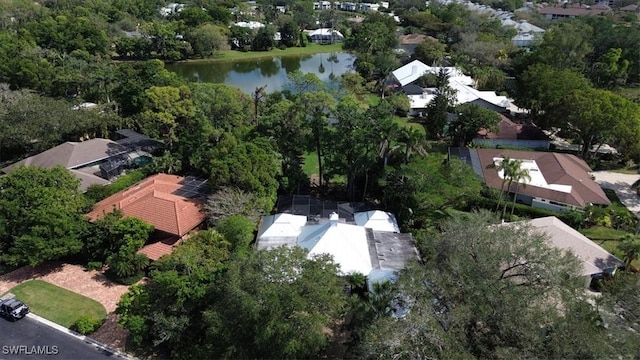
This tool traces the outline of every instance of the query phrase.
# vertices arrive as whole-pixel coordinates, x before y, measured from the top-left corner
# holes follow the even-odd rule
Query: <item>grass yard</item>
[[[102,320],[106,317],[107,313],[103,305],[94,300],[73,292],[41,280],[31,280],[12,288],[9,292],[13,293],[20,300],[26,303],[30,308],[32,312],[40,316],[63,326],[69,327],[75,323],[79,317],[84,315],[95,319]]]
[[[624,253],[618,250],[618,245],[621,239],[626,235],[631,234],[627,232],[599,226],[594,226],[594,227],[578,230],[581,233],[599,245],[612,254],[621,259],[624,257]],[[634,260],[631,265],[640,269],[640,260]]]
[[[342,52],[342,44],[340,43],[325,45],[312,43],[304,47],[291,47],[283,50],[276,48],[269,51],[249,51],[245,52],[236,50],[225,50],[218,53],[213,57],[202,59],[193,59],[187,60],[184,62],[210,62],[251,59],[266,58],[287,56],[308,55],[321,53],[338,52]]]
[[[595,226],[593,227],[579,230],[581,233],[592,240],[597,242],[601,240],[617,240],[622,238],[629,233],[626,232],[599,226]]]
[[[314,151],[315,152],[310,152],[305,154],[304,161],[303,169],[304,173],[310,176],[314,174],[319,174],[317,153]]]
[[[314,150],[313,152],[309,152],[305,154],[304,158],[303,171],[307,176],[311,177],[315,176],[317,177],[319,173],[317,153]],[[342,175],[336,175],[330,179],[330,183],[335,184],[346,184],[346,177]]]
[[[633,101],[638,100],[640,100],[640,87],[638,86],[629,86],[625,87],[614,90],[614,92],[629,99]]]
[[[426,132],[424,127],[423,125],[416,122],[411,118],[409,117],[405,117],[395,116],[393,120],[394,122],[395,123],[402,127],[407,127],[415,129],[421,133],[422,134],[426,136]]]

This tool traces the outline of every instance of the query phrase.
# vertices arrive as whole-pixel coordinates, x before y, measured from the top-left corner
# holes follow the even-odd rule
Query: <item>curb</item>
[[[111,354],[115,357],[123,359],[132,360],[136,360],[138,359],[130,355],[111,348],[106,345],[99,342],[89,337],[82,335],[63,326],[41,317],[33,313],[26,314],[26,316],[41,323],[54,329],[74,337],[86,343],[92,344],[103,352]]]

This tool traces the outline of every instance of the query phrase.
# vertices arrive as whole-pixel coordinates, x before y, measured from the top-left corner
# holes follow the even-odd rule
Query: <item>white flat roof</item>
[[[299,236],[297,245],[310,251],[308,256],[323,254],[328,254],[333,256],[335,262],[340,265],[340,271],[344,274],[351,274],[357,272],[366,275],[370,273],[373,268],[371,261],[365,228],[361,226],[341,223],[335,221],[331,221],[321,225],[315,225],[305,226]]]

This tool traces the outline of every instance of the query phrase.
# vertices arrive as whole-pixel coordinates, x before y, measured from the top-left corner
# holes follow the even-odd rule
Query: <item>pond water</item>
[[[266,85],[266,92],[272,92],[287,89],[289,82],[287,74],[297,70],[306,73],[314,73],[322,80],[328,83],[333,79],[339,78],[342,74],[352,71],[355,56],[348,53],[325,53],[308,55],[228,61],[206,62],[191,62],[167,64],[166,68],[174,72],[187,81],[196,82],[222,83],[240,88],[244,92],[249,94],[259,87]]]

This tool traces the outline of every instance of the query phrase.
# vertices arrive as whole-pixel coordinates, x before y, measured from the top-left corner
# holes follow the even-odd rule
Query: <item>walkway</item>
[[[128,291],[128,286],[113,283],[97,270],[87,271],[82,267],[77,265],[65,264],[61,262],[49,262],[36,267],[26,266],[4,275],[0,276],[0,295],[5,293],[15,286],[25,281],[37,279],[42,280],[61,287],[95,300],[102,304],[108,313],[115,311],[118,301],[123,294]]]
[[[631,189],[631,185],[640,179],[640,175],[632,174],[624,174],[607,171],[598,171],[593,173],[595,180],[601,187],[614,190],[624,205],[633,213],[640,217],[640,196],[637,195],[635,191]]]

